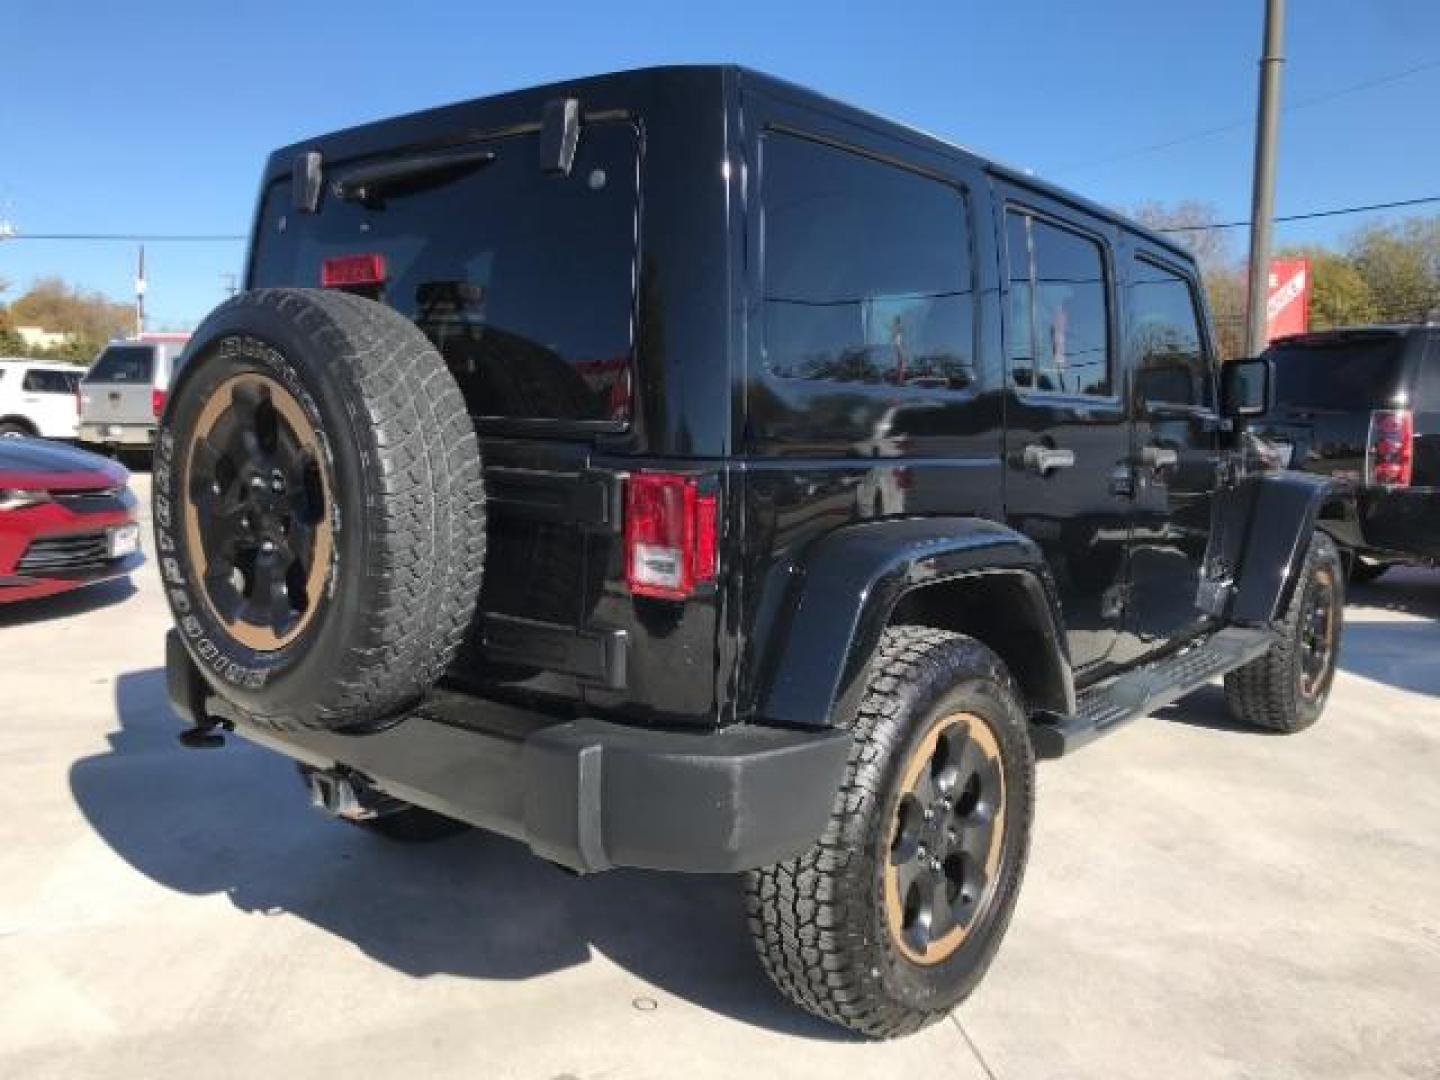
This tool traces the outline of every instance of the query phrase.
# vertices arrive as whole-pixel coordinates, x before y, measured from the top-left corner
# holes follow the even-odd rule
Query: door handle
[[[1025,467],[1043,477],[1058,469],[1073,467],[1075,463],[1075,455],[1071,449],[1050,447],[1042,444],[1031,444],[1024,448],[1022,461]]]
[[[1178,464],[1178,452],[1173,448],[1150,445],[1142,448],[1140,458],[1142,466],[1158,471],[1158,470]]]

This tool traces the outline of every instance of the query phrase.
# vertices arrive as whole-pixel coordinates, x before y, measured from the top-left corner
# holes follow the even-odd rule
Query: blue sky
[[[936,3],[647,2],[494,4],[482,1],[196,3],[5,0],[0,87],[0,214],[23,232],[245,232],[264,155],[276,145],[361,121],[557,78],[655,63],[730,60],[756,66],[921,127],[1115,205],[1197,198],[1214,203],[1226,219],[1247,218],[1253,107],[1262,0],[1211,0],[1206,5],[1152,0],[948,0]],[[1440,99],[1440,65],[1407,78],[1290,113],[1284,119],[1277,204],[1279,214],[1440,194],[1440,142],[1434,126]],[[1440,59],[1440,4],[1433,0],[1291,0],[1284,99],[1293,103]],[[222,274],[239,270],[243,244],[148,245],[152,325],[189,326],[224,296]],[[11,298],[38,275],[55,273],[123,299],[131,293],[134,245],[0,241],[0,275],[13,281]],[[1365,220],[1355,217],[1279,228],[1282,243],[1335,239]],[[1145,146],[1233,121],[1241,127],[1159,152],[1104,161]]]

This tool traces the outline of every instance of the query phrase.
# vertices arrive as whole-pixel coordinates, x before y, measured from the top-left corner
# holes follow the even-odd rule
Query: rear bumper
[[[152,422],[143,424],[122,424],[82,423],[79,428],[79,442],[98,445],[154,446],[156,425]]]
[[[375,733],[277,732],[232,716],[239,734],[315,768],[353,771],[386,794],[527,843],[537,855],[582,872],[629,867],[698,872],[732,872],[766,865],[799,853],[822,834],[843,775],[850,739],[846,731],[796,731],[745,724],[708,732],[664,731],[587,718],[566,721],[441,689],[399,723]],[[186,719],[194,719],[197,707],[225,716],[223,706],[207,693],[175,630],[167,638],[167,673],[172,704]]]
[[[1364,547],[1370,552],[1426,561],[1440,560],[1440,489],[1432,488],[1368,490],[1361,495],[1361,518]]]

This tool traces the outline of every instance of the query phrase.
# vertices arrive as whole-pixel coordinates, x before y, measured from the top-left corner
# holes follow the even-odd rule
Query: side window
[[[1134,262],[1129,293],[1129,334],[1131,355],[1134,359],[1137,397],[1148,406],[1209,407],[1213,405],[1212,373],[1202,337],[1195,288],[1187,277],[1142,257]]]
[[[65,394],[73,392],[68,384],[66,373],[37,369],[28,370],[22,384],[22,391],[36,393]]]
[[[1096,240],[1021,210],[1009,209],[1006,223],[1010,300],[1007,358],[1011,385],[1028,390],[1098,396],[1111,394],[1109,305],[1103,248]]]
[[[796,137],[768,133],[763,143],[763,334],[765,363],[772,373],[786,378],[963,389],[976,384],[972,268],[966,200],[959,189],[904,169]]]

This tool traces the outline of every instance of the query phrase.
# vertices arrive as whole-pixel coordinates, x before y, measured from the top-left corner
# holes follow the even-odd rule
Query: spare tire
[[[211,685],[252,721],[278,728],[366,729],[382,724],[422,696],[442,674],[469,630],[480,588],[485,545],[484,501],[478,440],[459,388],[438,352],[416,326],[388,307],[353,295],[318,290],[266,289],[240,294],[215,309],[193,336],[181,374],[171,391],[156,443],[153,486],[157,555],[166,594],[188,650]]]

